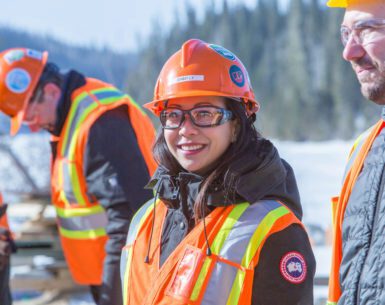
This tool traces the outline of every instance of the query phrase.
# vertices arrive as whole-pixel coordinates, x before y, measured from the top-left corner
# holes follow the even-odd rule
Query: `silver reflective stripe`
[[[126,96],[125,94],[120,91],[116,90],[104,90],[106,91],[101,91],[96,93],[92,92],[90,93],[93,93],[95,97],[99,100],[101,100],[114,97],[122,97]],[[107,87],[106,89],[108,89]]]
[[[276,201],[270,200],[263,200],[255,203],[249,206],[239,218],[232,228],[225,241],[220,251],[219,256],[236,263],[241,264],[243,258],[251,238],[263,219],[265,218],[268,213],[282,206],[281,204]],[[221,263],[217,263],[215,266],[204,294],[202,304],[206,305],[207,304],[226,305],[228,299],[233,286],[236,273],[238,269],[229,265]],[[221,230],[225,230],[227,229],[222,227]]]
[[[221,249],[219,255],[220,256],[231,261],[241,264],[246,249],[253,234],[263,219],[267,214],[273,210],[282,206],[281,204],[276,201],[270,200],[264,200],[250,205],[240,217],[233,227]]]
[[[202,301],[202,305],[210,305],[208,304],[217,305],[226,305],[237,273],[238,269],[235,267],[225,263],[218,261],[215,266],[213,271],[211,275],[211,278],[206,290],[204,297]]]
[[[58,216],[59,226],[65,229],[73,231],[77,231],[94,230],[99,228],[103,228],[107,226],[108,220],[106,213],[104,212],[100,213],[86,216],[72,216],[69,218],[65,218]]]
[[[128,236],[127,234],[126,246],[128,246],[132,245],[136,237],[142,219],[146,213],[148,209],[152,206],[155,199],[155,197],[144,204],[136,213],[131,221],[129,229]],[[122,289],[124,286],[124,282],[126,270],[127,266],[128,252],[127,250],[123,249],[122,252],[120,264],[120,272],[122,284]]]
[[[123,248],[121,253],[120,266],[120,275],[122,291],[122,295],[125,295],[124,288],[124,282],[126,269],[128,256],[128,252],[127,250]]]
[[[147,211],[154,203],[155,198],[154,198],[145,203],[138,211],[134,216],[130,224],[129,231],[127,237],[126,245],[131,245],[134,241],[136,237],[137,233],[139,229],[139,225],[143,217],[146,213]]]

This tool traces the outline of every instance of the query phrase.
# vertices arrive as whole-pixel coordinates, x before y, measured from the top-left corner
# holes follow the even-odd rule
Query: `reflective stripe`
[[[205,280],[210,266],[212,262],[212,261],[211,257],[207,256],[205,260],[201,269],[200,273],[198,277],[192,293],[191,298],[192,301],[196,301],[198,299],[200,291]]]
[[[60,196],[61,200],[68,206],[82,206],[79,208],[57,209],[58,213],[58,222],[60,233],[66,237],[78,239],[96,238],[101,236],[106,235],[105,228],[108,221],[107,216],[104,210],[101,206],[93,207],[87,207],[87,204],[90,200],[82,186],[80,179],[83,169],[76,160],[77,156],[78,138],[82,125],[92,112],[102,104],[108,105],[123,97],[125,95],[116,89],[105,88],[101,88],[90,92],[95,92],[94,97],[85,91],[75,98],[70,109],[68,116],[68,120],[62,138],[62,144],[60,148],[61,158],[64,159],[59,159],[58,182],[62,189]]]
[[[99,237],[106,236],[106,232],[104,228],[100,228],[95,230],[81,231],[74,231],[65,229],[61,227],[59,227],[59,231],[62,236],[73,239],[95,239]]]
[[[154,204],[154,199],[151,199],[139,209],[132,219],[127,237],[126,246],[128,245],[132,245],[136,237],[138,231],[144,221],[148,216],[151,211],[153,210]],[[160,200],[157,200],[156,204],[158,204]]]
[[[97,214],[105,211],[103,207],[99,205],[94,206],[85,208],[74,208],[64,209],[57,207],[56,206],[56,211],[57,215],[64,218],[69,217],[87,216],[88,215]]]
[[[108,219],[106,213],[104,212],[105,213],[93,214],[94,215],[81,216],[66,218],[65,218],[58,216],[58,218],[59,226],[63,228],[63,229],[75,231],[88,230],[92,230],[106,227],[108,223]]]
[[[155,197],[144,204],[135,214],[131,221],[127,238],[126,245],[123,250],[122,253],[120,265],[120,270],[121,278],[123,281],[122,290],[123,288],[123,297],[124,305],[128,304],[127,303],[128,281],[130,273],[131,262],[132,258],[132,245],[141,226],[153,209]],[[159,200],[154,204],[158,204]]]
[[[121,273],[123,276],[123,281],[124,281],[122,286],[123,290],[123,301],[124,305],[127,305],[128,303],[128,299],[127,291],[128,293],[128,288],[129,280],[128,282],[129,276],[129,271],[131,266],[132,256],[133,251],[132,246],[130,246],[127,251],[122,251],[124,252],[128,252],[123,255],[121,259],[122,260],[124,260],[125,264],[121,264],[121,268],[123,265],[124,269],[121,269]]]
[[[281,210],[288,214],[290,212],[278,202],[270,200],[266,200],[250,205],[246,203],[235,206],[233,210],[229,215],[227,219],[220,230],[225,232],[229,230],[228,234],[219,233],[215,239],[214,243],[216,242],[223,245],[220,247],[219,257],[231,261],[234,265],[227,264],[222,261],[218,261],[215,265],[205,292],[202,303],[205,304],[237,304],[243,285],[245,273],[241,268],[248,268],[250,263],[249,258],[254,251],[253,258],[261,243],[260,241],[256,246],[252,245],[255,240],[256,232],[261,242],[265,238],[274,223],[283,213],[273,213],[277,210]],[[269,216],[271,212],[279,217],[273,217],[272,221],[265,221],[266,217],[270,220]],[[238,219],[235,222],[230,215],[237,215]],[[217,237],[226,239],[217,241]],[[240,265],[237,269],[236,264]],[[230,303],[227,302],[231,299]]]
[[[107,98],[116,97],[122,98],[126,95],[121,92],[116,90],[109,90],[103,89],[101,90],[97,90],[91,91],[92,95],[93,93],[97,99],[100,100],[109,99]]]
[[[368,137],[372,131],[375,126],[372,126],[360,135],[355,141],[353,145],[353,150],[345,167],[345,168],[343,176],[342,183],[345,181],[347,175],[352,167],[354,162],[360,151],[365,141]]]
[[[268,234],[272,228],[275,222],[281,217],[291,212],[284,206],[280,206],[268,213],[263,219],[251,238],[244,255],[241,265],[246,268],[249,267],[252,260],[256,254],[262,243],[262,242]],[[244,270],[238,270],[228,301],[228,305],[237,303],[239,299],[244,282],[245,274]]]
[[[327,304],[328,305],[337,305],[337,302],[332,302],[328,301]]]
[[[83,93],[76,97],[70,110],[67,127],[63,137],[63,144],[61,147],[61,153],[68,161],[68,163],[62,162],[61,164],[63,167],[62,172],[63,176],[62,180],[66,198],[65,201],[71,204],[75,203],[84,206],[87,204],[88,198],[84,198],[81,188],[80,180],[78,171],[83,169],[77,169],[77,163],[75,162],[76,156],[75,150],[77,146],[80,128],[91,112],[95,110],[99,105],[99,103],[108,105],[124,97],[124,94],[115,89],[107,88],[96,89],[90,92],[99,100],[95,101],[91,96],[86,93]]]

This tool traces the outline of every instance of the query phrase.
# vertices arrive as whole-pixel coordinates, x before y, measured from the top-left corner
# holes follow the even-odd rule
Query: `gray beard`
[[[384,77],[381,81],[369,86],[361,86],[361,91],[364,97],[380,105],[385,105],[385,79]]]

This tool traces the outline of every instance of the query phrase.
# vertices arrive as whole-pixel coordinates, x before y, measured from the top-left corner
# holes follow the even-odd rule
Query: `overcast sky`
[[[212,0],[89,0],[2,0],[0,12],[0,24],[19,28],[33,33],[48,34],[63,41],[75,44],[101,46],[106,45],[116,50],[135,50],[137,43],[138,36],[144,38],[150,32],[155,19],[166,29],[172,23],[177,13],[182,15],[188,2],[202,14],[206,4]],[[248,7],[254,7],[257,0],[227,0],[230,6],[244,2]],[[213,0],[217,9],[221,7],[223,0]]]

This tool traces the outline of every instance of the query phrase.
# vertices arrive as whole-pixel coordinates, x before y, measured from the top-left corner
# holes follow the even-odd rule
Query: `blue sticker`
[[[230,60],[235,61],[236,59],[235,55],[228,50],[220,46],[212,44],[211,44],[208,46],[222,56]]]
[[[234,65],[232,66],[231,66],[229,71],[231,79],[238,87],[243,87],[245,83],[245,78],[244,74],[239,66],[235,65]]]
[[[28,49],[27,52],[27,56],[29,56],[30,57],[38,60],[41,61],[43,57],[43,53],[39,51],[31,50],[33,49]]]
[[[7,88],[11,91],[15,93],[20,94],[24,93],[28,88],[31,82],[31,78],[29,74],[26,70],[19,68],[15,68],[10,71],[7,75],[5,81]]]
[[[306,262],[304,258],[300,253],[294,251],[288,253],[281,258],[280,269],[281,273],[284,279],[294,284],[300,284],[305,280],[307,272],[307,267]]]

